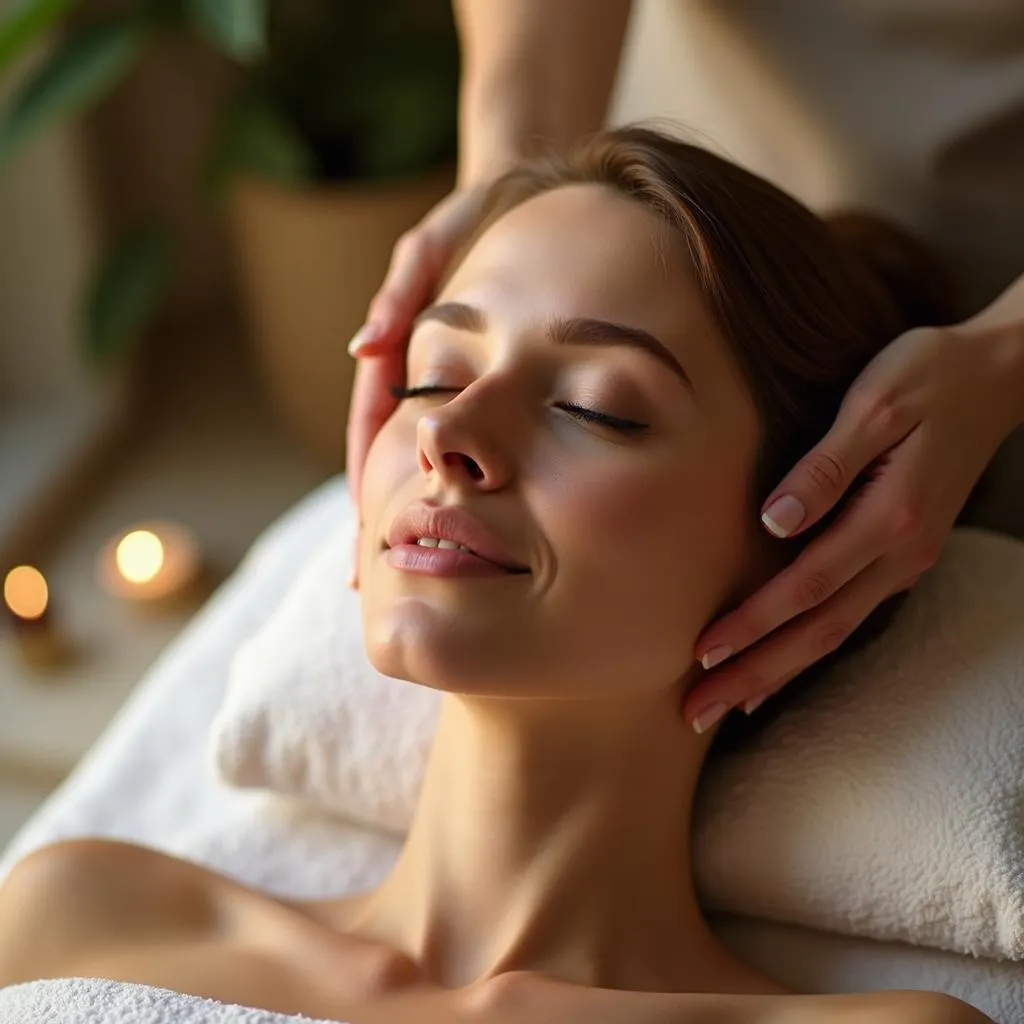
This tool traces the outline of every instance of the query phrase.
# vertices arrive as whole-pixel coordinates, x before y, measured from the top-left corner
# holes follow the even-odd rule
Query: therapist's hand
[[[440,202],[418,225],[404,234],[396,244],[386,278],[371,303],[366,323],[351,341],[348,350],[358,360],[348,419],[346,469],[351,495],[358,511],[360,506],[361,482],[366,456],[379,429],[398,405],[387,387],[404,379],[406,354],[412,322],[428,301],[449,261],[467,237],[478,216],[487,189],[486,183],[457,189]],[[350,586],[357,587],[359,541],[357,537]]]
[[[686,695],[682,715],[697,729],[719,704],[721,712],[771,696],[807,667],[837,647],[888,596],[911,587],[921,573],[934,564],[968,496],[1002,441],[1021,423],[1024,380],[1021,331],[974,330],[962,327],[916,328],[898,337],[875,357],[848,390],[831,430],[787,475],[762,506],[763,527],[777,536],[795,537],[829,512],[864,469],[867,477],[835,521],[788,566],[735,609],[709,626],[695,643],[694,655],[709,672]]]

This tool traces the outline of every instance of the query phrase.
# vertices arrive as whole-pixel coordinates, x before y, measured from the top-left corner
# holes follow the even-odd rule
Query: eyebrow
[[[672,371],[692,393],[693,385],[688,375],[673,353],[652,334],[642,329],[593,318],[552,319],[546,332],[554,344],[602,345],[625,346],[645,351],[655,357]],[[486,330],[487,322],[485,315],[481,309],[457,302],[444,302],[427,307],[414,320],[413,329],[426,321],[437,321],[457,329],[480,333]]]

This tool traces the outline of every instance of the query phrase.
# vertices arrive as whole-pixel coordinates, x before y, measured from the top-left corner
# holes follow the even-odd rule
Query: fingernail
[[[768,693],[763,693],[746,701],[743,705],[743,709],[746,714],[750,714],[765,701],[770,694]]]
[[[801,524],[807,512],[802,503],[792,495],[784,495],[776,500],[762,515],[761,519],[765,526],[777,537],[786,537]]]
[[[692,724],[695,731],[700,734],[713,725],[723,716],[728,709],[726,704],[722,703],[716,703],[706,709],[693,720]]]
[[[709,649],[701,659],[702,666],[705,670],[709,670],[728,658],[733,654],[733,649],[725,645],[720,645]]]
[[[361,327],[351,340],[348,346],[348,352],[350,356],[356,357],[360,351],[373,341],[377,339],[381,333],[381,329],[377,324],[369,323]]]

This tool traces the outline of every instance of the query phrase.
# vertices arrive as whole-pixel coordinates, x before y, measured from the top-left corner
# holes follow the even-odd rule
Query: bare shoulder
[[[776,1012],[769,1012],[763,1024],[822,1024],[825,1020],[841,1024],[997,1024],[992,1019],[972,1005],[952,996],[940,992],[917,990],[884,990],[851,995],[799,996],[776,1003]]]
[[[879,1019],[884,1024],[997,1024],[991,1018],[969,1003],[945,993],[907,990],[891,993],[889,1015]],[[870,1018],[865,1014],[865,1024]]]
[[[375,994],[409,987],[418,980],[409,962],[376,945],[345,940],[281,903],[202,866],[135,844],[98,839],[59,842],[35,852],[17,864],[0,889],[0,987],[44,978],[91,977],[155,986],[219,1001],[320,1018],[350,1019],[349,1008],[372,1005]]]
[[[36,850],[16,864],[0,888],[0,985],[65,973],[78,956],[137,941],[158,926],[162,934],[194,932],[209,924],[214,907],[202,873],[186,862],[151,849],[120,841],[90,838],[61,841]]]

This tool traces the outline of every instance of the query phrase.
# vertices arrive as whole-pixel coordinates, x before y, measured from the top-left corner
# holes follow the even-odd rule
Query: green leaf
[[[316,170],[316,158],[303,137],[272,105],[254,95],[246,95],[232,103],[221,119],[204,175],[204,185],[208,195],[218,198],[232,177],[245,173],[287,182],[307,181]]]
[[[85,354],[89,363],[100,370],[111,365],[133,348],[154,312],[168,285],[172,251],[170,232],[164,224],[149,223],[127,233],[107,255],[92,281],[87,294],[85,312]]]
[[[76,0],[21,0],[0,22],[0,73],[50,27]]]
[[[218,46],[228,55],[240,61],[249,61],[265,53],[268,15],[268,0],[186,0],[187,13],[211,42]]]
[[[113,88],[128,72],[140,55],[148,36],[146,28],[136,19],[118,19],[90,26],[70,36],[16,94],[0,123],[0,169],[38,132],[54,121],[79,112]]]

